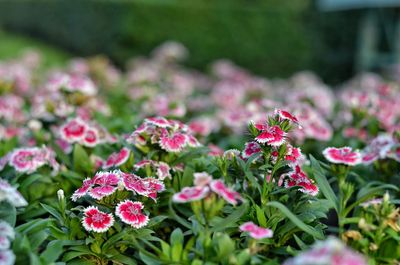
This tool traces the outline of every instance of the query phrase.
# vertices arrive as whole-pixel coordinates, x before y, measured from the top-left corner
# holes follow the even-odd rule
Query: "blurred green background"
[[[55,53],[49,57],[64,60],[68,56],[88,56],[98,54],[104,54],[110,57],[118,66],[123,67],[128,59],[139,54],[148,54],[154,47],[167,40],[175,40],[183,43],[191,53],[186,65],[205,70],[214,59],[227,58],[257,74],[269,77],[286,77],[297,71],[307,69],[315,71],[326,81],[333,84],[343,81],[354,74],[353,67],[357,38],[357,31],[361,12],[356,10],[351,11],[322,13],[317,9],[314,1],[308,0],[149,0],[1,0],[0,5],[0,26],[5,32],[0,33],[0,57],[9,56],[13,52],[8,47],[19,44],[29,36],[62,49],[60,56]],[[34,41],[33,46],[40,45],[42,50],[53,50]]]

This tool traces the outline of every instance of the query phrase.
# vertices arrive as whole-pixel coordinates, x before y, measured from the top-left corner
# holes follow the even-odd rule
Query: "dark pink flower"
[[[242,199],[241,195],[237,192],[225,186],[225,184],[220,180],[215,180],[210,183],[210,187],[212,191],[213,191],[220,196],[224,198],[227,202],[232,204],[235,205],[239,202],[237,201],[241,201]]]
[[[257,142],[251,141],[252,142],[248,142],[245,144],[245,148],[242,152],[242,157],[244,158],[248,158],[254,154],[261,152],[261,148],[259,144]]]
[[[280,127],[276,125],[274,126],[263,125],[259,124],[255,124],[256,128],[262,132],[255,138],[259,143],[266,143],[269,145],[275,146],[279,146],[283,144],[285,142],[285,138],[286,134]]]
[[[312,180],[308,178],[308,176],[302,171],[300,166],[296,165],[295,169],[293,172],[286,174],[289,178],[285,183],[285,187],[288,188],[297,186],[301,192],[314,196],[316,196],[317,195],[319,191],[318,187],[314,184]]]
[[[122,172],[116,171],[112,172],[100,172],[96,173],[96,174],[92,180],[93,185],[92,187],[88,192],[89,196],[90,196],[95,199],[100,200],[104,197],[108,196],[112,194],[117,190],[119,182],[120,182],[120,173]]]
[[[159,142],[162,149],[166,150],[168,152],[180,152],[186,146],[187,142],[187,136],[181,133],[174,133],[173,135],[169,136],[164,136],[160,137],[160,142]]]
[[[359,164],[361,161],[361,154],[357,151],[352,151],[352,148],[348,147],[336,148],[332,147],[328,147],[323,151],[323,155],[324,155],[326,159],[332,163],[349,165],[353,166]]]
[[[280,119],[284,120],[288,120],[296,124],[300,123],[299,122],[297,118],[289,112],[279,109],[275,109],[274,113],[276,114],[274,115],[278,115]]]
[[[125,189],[136,192],[137,194],[151,198],[156,201],[157,193],[162,192],[165,188],[163,182],[154,178],[141,178],[137,176],[134,174],[122,173],[122,179]]]
[[[88,128],[87,124],[79,118],[76,118],[69,121],[60,127],[60,132],[62,139],[70,143],[81,141],[85,136],[85,134]]]
[[[258,239],[269,238],[273,237],[273,231],[269,229],[260,227],[255,224],[252,222],[246,222],[239,227],[240,230],[244,232],[248,232],[251,237],[255,239]]]
[[[183,190],[173,195],[173,200],[174,202],[183,203],[200,200],[204,198],[208,195],[209,191],[209,187],[202,187],[198,186],[200,187],[186,187],[182,189]]]
[[[149,220],[148,216],[142,213],[142,209],[144,208],[143,204],[140,202],[133,202],[129,200],[125,200],[125,201],[119,203],[116,208],[116,213],[115,213],[123,222],[128,224],[135,228],[140,228],[146,226]]]
[[[113,167],[117,167],[124,164],[128,160],[130,155],[130,151],[128,148],[124,147],[119,152],[115,152],[110,155],[106,161],[106,162],[103,167],[105,169],[107,169]]]
[[[93,182],[90,178],[86,178],[83,182],[82,186],[74,192],[72,196],[71,197],[72,201],[76,201],[77,199],[82,197],[86,195],[87,193],[91,188],[93,184]]]
[[[98,210],[98,208],[93,206],[89,206],[91,207],[87,207],[84,211],[84,217],[82,221],[82,224],[84,228],[88,231],[93,231],[98,233],[102,233],[107,231],[114,223],[114,219],[112,215]]]

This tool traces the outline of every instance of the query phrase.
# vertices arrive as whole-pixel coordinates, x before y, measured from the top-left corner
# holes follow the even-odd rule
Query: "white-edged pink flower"
[[[92,188],[93,184],[93,183],[92,179],[88,178],[87,177],[84,181],[83,179],[83,183],[81,187],[75,191],[71,197],[72,201],[75,201],[80,198],[86,195],[88,191]]]
[[[251,237],[255,239],[258,239],[269,238],[273,237],[273,231],[269,229],[257,226],[257,225],[252,222],[245,222],[247,223],[243,223],[239,228],[240,230],[244,232],[248,232]]]
[[[323,152],[323,154],[328,161],[332,163],[339,164],[343,164],[353,166],[359,164],[361,161],[361,154],[357,151],[352,151],[352,148],[350,147],[334,148],[336,147],[327,147]]]
[[[38,167],[38,162],[36,161],[36,157],[38,150],[38,148],[20,148],[22,149],[17,149],[12,152],[10,157],[8,161],[11,166],[15,168],[16,171],[24,173],[31,173],[35,172]]]
[[[117,167],[126,163],[129,158],[130,154],[130,150],[128,148],[124,147],[119,152],[115,152],[110,155],[103,166],[104,169],[107,169],[113,167]]]
[[[97,207],[93,206],[88,206],[84,211],[84,216],[82,220],[82,224],[84,228],[88,231],[93,231],[98,233],[102,233],[107,231],[114,223],[114,218],[112,214],[107,213],[100,211]]]
[[[318,187],[314,184],[312,180],[308,178],[308,176],[302,171],[300,166],[296,164],[295,170],[291,172],[286,175],[290,178],[285,181],[285,186],[286,188],[295,187],[299,187],[299,191],[310,195],[315,196],[317,195],[319,191]]]
[[[151,199],[156,200],[157,196],[157,193],[161,192],[165,190],[165,186],[163,182],[157,179],[153,178],[141,178],[138,176],[134,174],[122,173],[122,179],[125,189],[136,192],[138,194],[143,196],[153,198]]]
[[[187,187],[183,188],[180,192],[174,194],[173,197],[173,201],[179,203],[183,203],[200,200],[204,198],[208,195],[209,191],[209,189],[207,186],[203,187],[198,186],[200,187],[194,186],[196,187]]]
[[[97,172],[96,174],[92,180],[92,186],[88,193],[89,196],[97,200],[101,200],[103,198],[112,194],[117,190],[119,182],[120,182],[120,173],[119,171],[116,171],[112,172]]]
[[[282,145],[285,141],[286,132],[283,131],[278,125],[270,126],[263,124],[255,124],[256,128],[262,132],[255,138],[259,143],[265,143],[272,146],[278,146]]]
[[[220,180],[213,180],[210,184],[210,186],[211,190],[223,198],[229,203],[235,205],[239,202],[237,201],[241,201],[242,199],[241,195],[237,192],[225,186],[225,184]]]
[[[178,133],[174,133],[170,136],[166,135],[167,136],[162,136],[161,135],[159,145],[160,143],[160,147],[168,152],[180,152],[186,145],[188,140],[187,136],[181,133],[177,132]]]
[[[89,147],[95,147],[99,142],[99,135],[98,131],[94,128],[88,128],[85,132],[85,134],[82,139],[81,141],[82,145]]]
[[[206,172],[197,172],[193,174],[194,176],[194,185],[199,187],[203,187],[209,185],[213,179],[211,175],[210,175]]]
[[[157,176],[160,180],[164,180],[166,178],[171,178],[170,169],[171,169],[169,165],[167,163],[159,161],[157,167]]]
[[[60,129],[60,134],[63,140],[67,141],[69,143],[79,142],[80,141],[85,137],[88,126],[84,121],[79,118],[75,118],[70,120],[66,123],[61,126]]]
[[[143,227],[147,225],[150,218],[141,212],[144,207],[142,203],[137,201],[138,202],[133,202],[130,200],[126,200],[124,201],[119,203],[116,208],[116,213],[115,213],[124,223],[128,224],[137,229]]]
[[[41,148],[36,147],[24,148],[19,148],[14,150],[11,154],[8,160],[9,165],[13,167],[17,171],[23,173],[27,173],[29,174],[35,172],[39,168],[47,164],[51,166],[56,173],[59,169],[59,165],[55,159],[55,154],[53,150],[44,146]]]
[[[166,118],[162,117],[153,117],[145,119],[145,122],[152,124],[158,127],[164,128],[172,126],[171,125],[170,123]]]
[[[289,121],[294,123],[298,125],[299,123],[298,119],[293,115],[290,112],[279,109],[275,109],[274,114],[280,116],[278,117],[282,120],[289,120]]]
[[[246,159],[253,155],[254,154],[261,152],[261,148],[259,144],[257,142],[251,141],[252,142],[248,142],[245,144],[245,148],[242,152],[242,157]]]

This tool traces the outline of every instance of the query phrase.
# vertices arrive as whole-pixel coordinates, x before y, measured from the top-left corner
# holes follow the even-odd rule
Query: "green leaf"
[[[338,205],[338,199],[336,195],[330,185],[318,161],[311,155],[310,154],[311,166],[313,170],[313,174],[317,183],[319,188],[325,197],[329,202],[331,207],[332,207],[336,208],[335,209],[337,213],[339,208]]]
[[[183,247],[183,241],[184,239],[182,231],[179,227],[172,232],[172,233],[170,237],[171,252],[170,256],[171,256],[172,261],[180,261],[181,259]]]
[[[3,201],[1,202],[0,203],[0,220],[3,220],[7,222],[12,226],[15,226],[16,220],[16,208],[8,202],[7,201]]]
[[[214,224],[211,230],[211,232],[216,232],[225,230],[227,228],[234,226],[235,223],[239,221],[242,216],[247,212],[248,206],[248,202],[244,202],[241,206],[234,210],[230,215]]]
[[[256,212],[257,220],[260,226],[265,227],[267,226],[267,221],[265,215],[264,210],[257,205],[254,205],[254,206],[256,210]]]
[[[74,170],[80,172],[86,173],[90,173],[92,170],[92,164],[88,155],[84,149],[83,148],[83,147],[78,144],[75,144],[74,147],[73,154],[73,158]]]
[[[306,224],[302,221],[286,207],[286,206],[279,202],[275,201],[267,203],[267,206],[274,207],[278,209],[288,218],[300,229],[317,239],[322,239],[325,237],[314,228]]]
[[[52,215],[59,221],[63,223],[63,219],[61,215],[58,211],[58,210],[53,207],[52,206],[40,203],[40,204],[46,211]]]
[[[47,245],[46,250],[39,256],[47,263],[45,264],[49,264],[56,261],[63,252],[64,249],[63,248],[65,244],[65,242],[61,240],[55,240],[53,241],[52,241]]]

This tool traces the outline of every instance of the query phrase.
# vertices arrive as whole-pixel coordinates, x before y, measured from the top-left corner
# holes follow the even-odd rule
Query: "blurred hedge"
[[[308,67],[311,60],[310,48],[303,22],[303,12],[309,2],[308,0],[266,0],[260,1],[252,0],[166,0],[162,1],[148,0],[139,1],[105,0],[1,0],[0,5],[0,23],[6,28],[40,37],[82,55],[104,53],[121,65],[128,58],[137,54],[147,53],[162,41],[170,39],[180,41],[186,45],[191,53],[189,65],[202,68],[214,59],[227,57],[257,73],[272,76],[284,76],[294,71]]]

